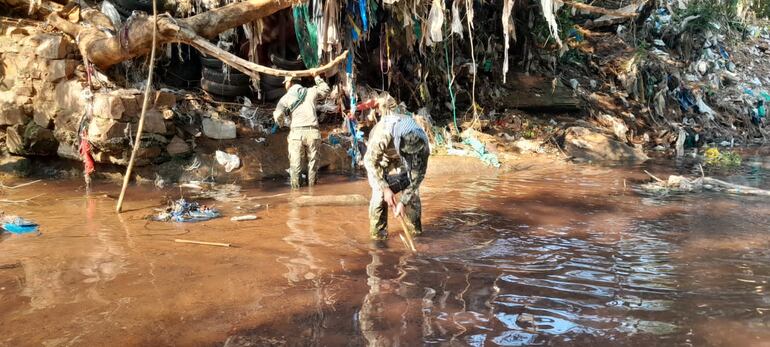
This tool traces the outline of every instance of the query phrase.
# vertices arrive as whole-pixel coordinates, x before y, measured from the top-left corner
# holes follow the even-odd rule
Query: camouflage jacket
[[[279,101],[273,114],[276,124],[282,124],[285,117],[290,113],[290,128],[311,126],[318,127],[318,121],[316,113],[316,102],[326,97],[330,91],[328,84],[319,77],[315,77],[316,86],[309,88],[305,88],[299,85],[293,85],[286,94]],[[304,100],[299,100],[301,94],[305,94]],[[299,101],[299,103],[293,111],[290,109]]]
[[[388,183],[386,177],[389,171],[400,167],[407,172],[410,180],[410,186],[403,191],[400,199],[402,203],[407,204],[418,190],[420,185],[426,174],[428,158],[430,153],[429,146],[426,144],[423,151],[415,155],[400,155],[395,147],[393,139],[393,128],[401,116],[397,115],[389,115],[382,118],[370,131],[368,144],[366,153],[364,157],[364,165],[369,173],[373,175],[381,190],[388,188]]]

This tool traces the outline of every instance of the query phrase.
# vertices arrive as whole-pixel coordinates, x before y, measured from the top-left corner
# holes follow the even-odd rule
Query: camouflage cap
[[[394,144],[399,153],[414,154],[424,149],[428,141],[427,135],[425,133],[419,126],[412,117],[406,116],[402,116],[394,126],[393,129],[393,134]]]
[[[423,137],[417,132],[412,132],[402,136],[400,143],[400,147],[399,152],[407,154],[415,154],[420,152],[424,150],[426,142]]]

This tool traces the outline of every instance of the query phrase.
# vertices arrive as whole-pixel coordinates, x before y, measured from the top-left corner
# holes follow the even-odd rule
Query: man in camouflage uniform
[[[414,232],[419,235],[422,231],[421,220],[421,204],[419,194],[419,187],[425,176],[430,151],[427,136],[412,117],[398,114],[394,110],[396,106],[395,101],[391,96],[385,96],[379,100],[380,111],[383,115],[381,119],[371,130],[364,160],[372,193],[369,209],[370,227],[371,237],[376,240],[383,240],[387,238],[387,210],[389,206],[394,209],[394,213],[400,217],[405,216],[414,228]],[[396,169],[402,170],[408,178],[408,184],[402,193],[397,203],[395,195],[389,184],[387,175]]]
[[[290,166],[291,185],[293,189],[299,189],[300,168],[303,152],[307,150],[308,160],[308,185],[313,186],[316,182],[316,177],[318,168],[317,155],[321,141],[321,136],[318,126],[318,121],[316,113],[316,102],[325,98],[331,89],[320,76],[315,76],[315,87],[306,88],[296,83],[289,77],[285,82],[287,93],[277,103],[273,116],[276,124],[281,126],[285,117],[290,116],[290,132],[288,136],[288,151]]]

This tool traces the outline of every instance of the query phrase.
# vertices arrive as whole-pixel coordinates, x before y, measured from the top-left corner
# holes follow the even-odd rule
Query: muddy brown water
[[[479,164],[465,159],[434,159],[423,190],[425,235],[417,239],[419,253],[411,256],[396,237],[383,249],[368,242],[366,206],[293,207],[284,182],[244,187],[242,193],[250,199],[213,202],[227,217],[197,224],[167,224],[143,220],[167,196],[178,197],[178,189],[156,190],[148,186],[131,186],[124,215],[113,213],[118,185],[100,182],[86,198],[80,181],[45,181],[4,193],[3,199],[18,200],[45,193],[28,205],[2,204],[5,213],[20,214],[41,224],[39,235],[3,235],[0,244],[0,264],[20,263],[21,267],[0,269],[0,346],[110,346],[115,345],[288,346],[518,346],[533,345],[584,346],[589,345],[770,346],[770,296],[766,293],[770,272],[770,199],[708,193],[659,197],[643,194],[636,188],[646,178],[641,167],[606,167],[522,161],[506,172],[478,168]],[[770,189],[769,161],[760,155],[748,158],[741,173],[729,177],[733,182]],[[301,194],[368,194],[365,181],[325,175],[321,186]],[[667,162],[644,165],[661,175],[690,169]],[[174,238],[233,243],[231,248],[173,243]],[[257,213],[257,221],[231,222],[229,216]],[[392,231],[401,229],[391,221]]]

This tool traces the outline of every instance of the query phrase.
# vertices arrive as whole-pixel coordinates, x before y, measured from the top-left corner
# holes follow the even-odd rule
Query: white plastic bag
[[[551,35],[557,43],[559,47],[562,47],[562,43],[559,34],[558,26],[555,15],[558,10],[563,6],[563,2],[559,0],[540,0],[544,18],[548,24]]]
[[[101,12],[109,18],[113,25],[116,30],[119,30],[122,26],[122,22],[121,17],[119,13],[113,4],[109,1],[104,1],[101,5]]]
[[[452,20],[451,29],[453,34],[458,34],[461,40],[463,37],[463,28],[462,23],[460,17],[460,13],[459,11],[460,5],[463,0],[454,0],[452,7]]]
[[[508,69],[509,69],[508,55],[509,49],[510,36],[513,35],[515,41],[515,26],[513,22],[512,15],[512,11],[514,0],[504,0],[503,10],[502,15],[502,20],[504,39],[504,49],[503,72],[502,70],[503,78],[503,83],[506,83]]]
[[[225,152],[217,150],[215,154],[216,159],[219,164],[224,166],[226,172],[230,172],[240,166],[240,160],[238,156],[233,154],[229,154]]]
[[[427,43],[428,46],[432,46],[432,43],[437,42],[443,41],[443,36],[442,29],[444,22],[444,6],[443,1],[437,0],[433,0],[431,9],[429,13],[428,21],[428,25],[430,33],[428,42]]]

